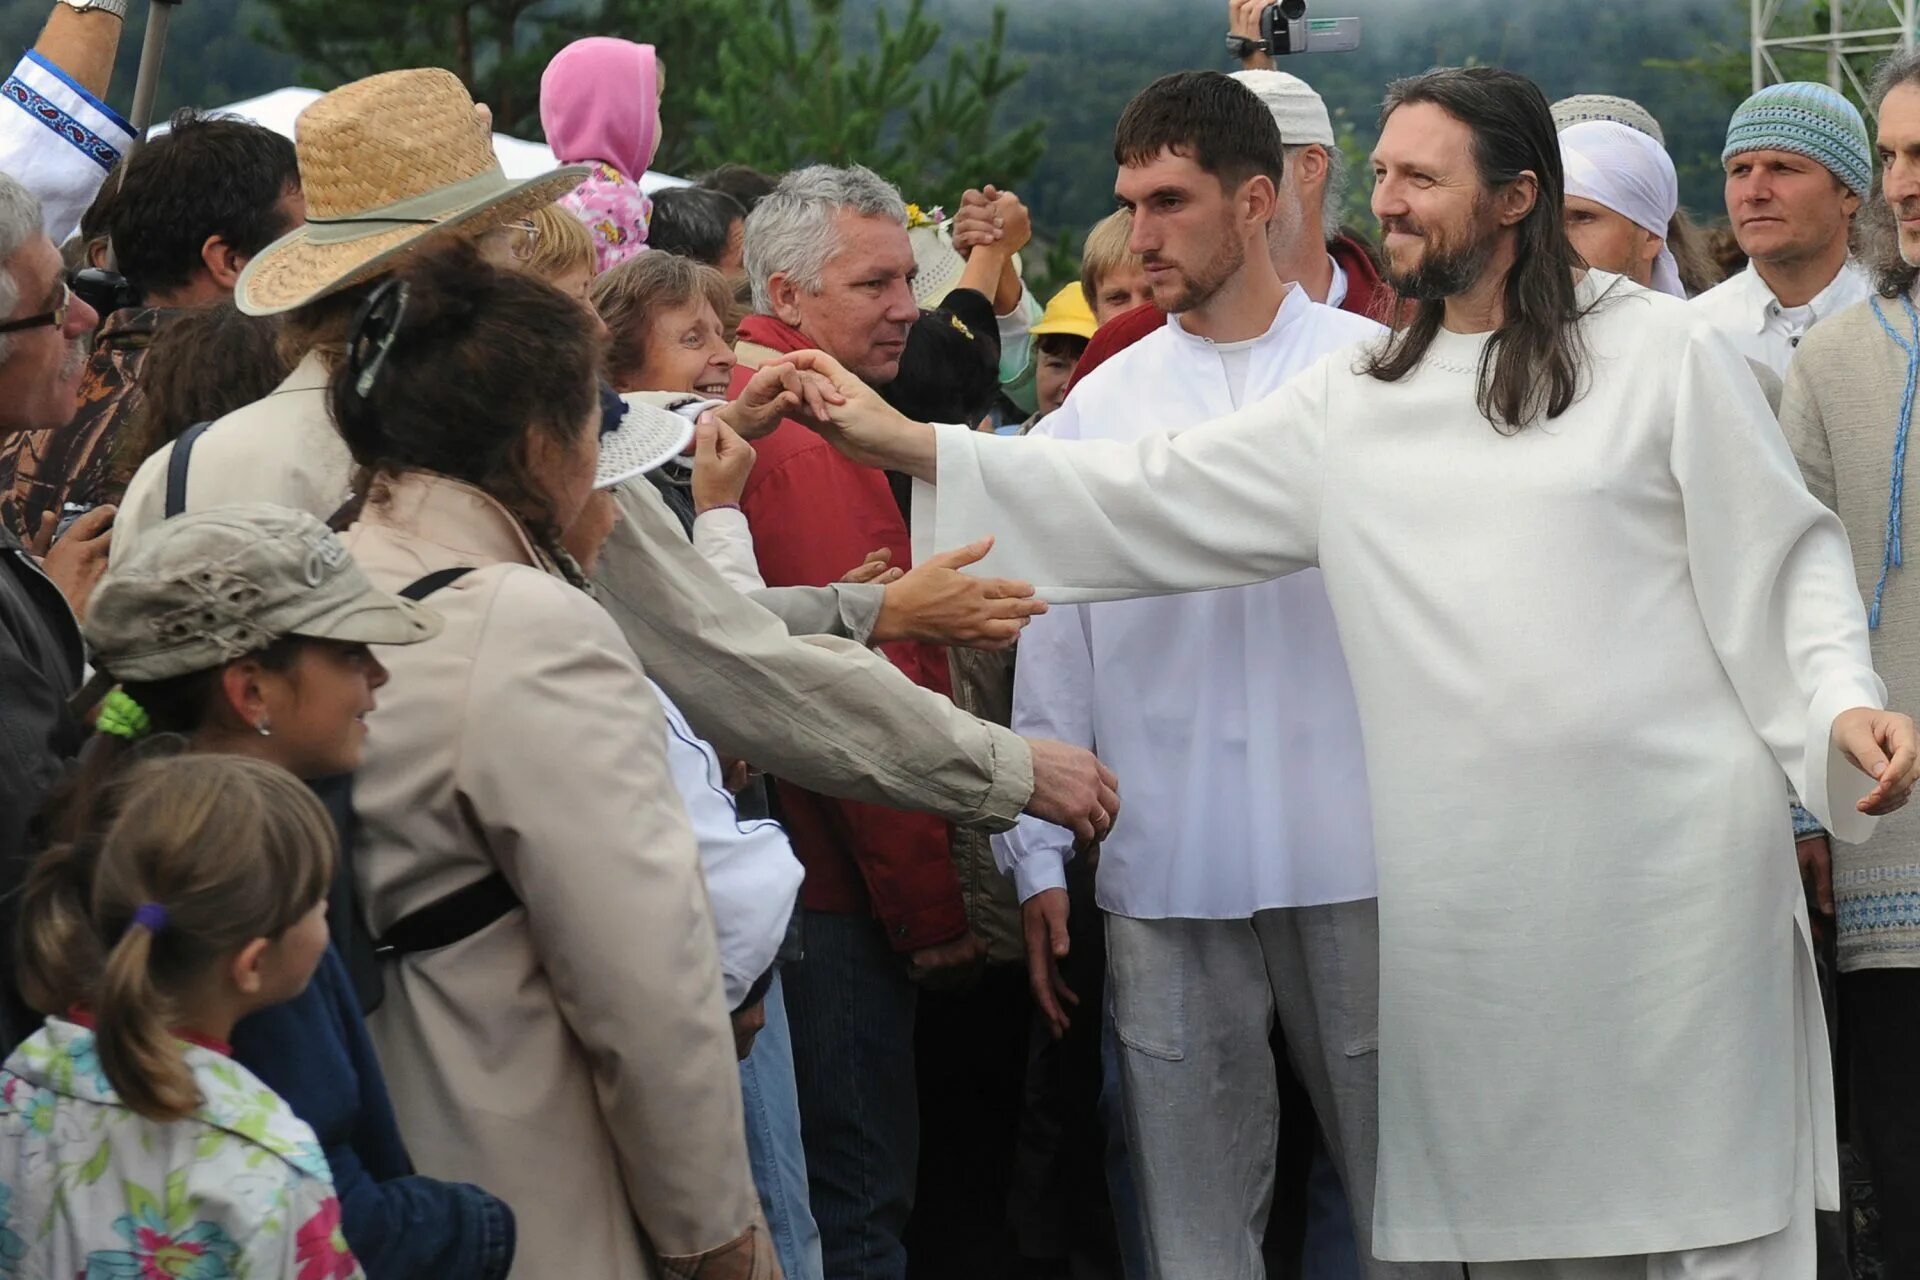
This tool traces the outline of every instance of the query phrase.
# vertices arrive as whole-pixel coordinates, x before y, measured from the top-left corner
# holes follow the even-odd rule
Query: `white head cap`
[[[1269,109],[1279,128],[1283,144],[1289,146],[1316,144],[1331,148],[1336,142],[1329,114],[1323,99],[1302,80],[1288,73],[1265,69],[1235,72],[1232,77],[1253,92]]]
[[[1664,240],[1679,203],[1677,176],[1671,159],[1660,144],[1641,131],[1612,121],[1587,121],[1570,126],[1559,133],[1565,172],[1566,194],[1590,200],[1617,213]],[[1671,251],[1664,245],[1654,267],[1653,288],[1684,299],[1685,295]]]

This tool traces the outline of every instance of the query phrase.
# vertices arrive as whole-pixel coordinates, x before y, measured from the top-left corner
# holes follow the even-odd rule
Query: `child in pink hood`
[[[591,164],[592,173],[558,203],[585,224],[594,239],[598,271],[603,271],[645,250],[651,203],[637,181],[651,164],[660,140],[661,66],[653,46],[610,37],[585,37],[556,53],[541,78],[540,115],[547,142],[562,164]]]

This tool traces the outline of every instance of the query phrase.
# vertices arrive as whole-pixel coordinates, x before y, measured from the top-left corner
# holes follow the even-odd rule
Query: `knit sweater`
[[[1906,376],[1907,357],[1880,325],[1869,299],[1836,314],[1805,335],[1788,369],[1780,419],[1811,492],[1840,516],[1849,534],[1859,589],[1870,604],[1883,564],[1895,437]],[[1920,966],[1920,812],[1912,806],[1883,819],[1871,840],[1857,845],[1833,843],[1833,870],[1841,970]],[[1888,705],[1908,711],[1920,705],[1920,562],[1889,569],[1878,626],[1870,634],[1874,665],[1888,688]],[[1905,337],[1910,329],[1898,298],[1877,300],[1889,323]]]

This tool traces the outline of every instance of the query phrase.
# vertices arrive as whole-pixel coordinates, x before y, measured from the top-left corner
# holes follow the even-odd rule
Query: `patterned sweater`
[[[1788,369],[1780,419],[1810,490],[1843,519],[1851,542],[1858,584],[1864,599],[1871,603],[1885,555],[1891,474],[1908,358],[1883,328],[1873,309],[1876,300],[1888,323],[1905,338],[1911,330],[1898,298],[1867,300],[1828,318],[1804,337]],[[1875,835],[1864,845],[1833,844],[1833,872],[1838,922],[1839,963],[1842,970],[1920,966],[1920,807],[1911,806],[1880,821]],[[1920,562],[1888,571],[1879,625],[1870,634],[1875,667],[1887,686],[1889,707],[1911,713],[1920,708]]]

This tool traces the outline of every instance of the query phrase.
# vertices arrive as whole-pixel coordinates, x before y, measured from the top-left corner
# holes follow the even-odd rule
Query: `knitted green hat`
[[[1827,168],[1856,195],[1866,196],[1873,180],[1873,148],[1860,112],[1842,95],[1827,86],[1809,82],[1791,82],[1766,87],[1750,97],[1736,111],[1731,119],[1722,163],[1739,154],[1765,149],[1804,155]]]

